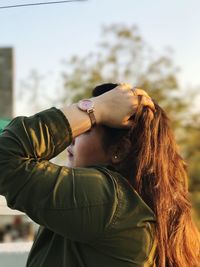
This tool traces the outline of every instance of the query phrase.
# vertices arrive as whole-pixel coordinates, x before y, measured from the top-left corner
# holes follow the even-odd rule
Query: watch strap
[[[88,114],[90,118],[91,122],[91,127],[93,127],[96,123],[96,119],[94,113],[94,109],[91,109],[87,111]]]

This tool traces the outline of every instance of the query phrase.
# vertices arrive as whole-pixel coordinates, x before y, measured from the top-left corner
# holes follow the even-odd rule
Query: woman
[[[174,139],[168,124],[168,120],[162,109],[148,97],[144,91],[137,89],[133,91],[129,85],[104,84],[95,88],[93,92],[93,97],[88,101],[82,101],[78,104],[74,104],[60,111],[55,108],[41,112],[31,117],[19,117],[13,120],[5,129],[0,137],[0,193],[5,196],[9,207],[25,212],[36,222],[41,225],[28,259],[27,267],[68,267],[96,267],[167,266],[174,267],[199,266],[199,259],[200,243],[199,234],[191,218],[191,206],[188,199],[187,177],[185,165],[177,150]],[[64,150],[68,146],[69,157],[67,167],[60,167],[48,161]]]

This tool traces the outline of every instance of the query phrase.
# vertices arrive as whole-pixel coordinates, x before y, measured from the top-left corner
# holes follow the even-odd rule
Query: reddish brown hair
[[[200,235],[198,230],[192,219],[191,212],[191,206],[188,189],[188,177],[186,164],[180,155],[171,129],[169,120],[166,114],[158,104],[154,102],[156,109],[152,119],[152,111],[147,107],[139,105],[136,114],[132,117],[133,121],[133,126],[129,129],[113,129],[103,125],[104,135],[103,141],[105,149],[109,148],[120,143],[123,150],[123,140],[128,138],[131,142],[132,146],[127,155],[117,167],[119,172],[129,180],[129,182],[140,195],[147,204],[151,207],[155,214],[157,219],[156,224],[156,237],[158,242],[156,266],[161,267],[195,267],[200,266]],[[118,84],[104,84],[96,87],[93,91],[93,96],[97,96],[114,88]]]

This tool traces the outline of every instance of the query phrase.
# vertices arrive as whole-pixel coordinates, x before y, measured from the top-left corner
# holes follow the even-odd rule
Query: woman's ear
[[[127,157],[130,152],[131,148],[132,145],[130,140],[127,138],[123,138],[119,143],[112,148],[111,155],[111,160],[112,164],[117,164],[124,160]]]

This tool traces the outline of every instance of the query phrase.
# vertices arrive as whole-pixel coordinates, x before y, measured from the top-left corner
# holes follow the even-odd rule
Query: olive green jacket
[[[27,267],[131,267],[155,266],[155,253],[156,245],[154,234],[155,216],[153,212],[129,184],[126,179],[109,166],[97,165],[84,168],[72,168],[55,165],[49,161],[65,149],[72,142],[72,132],[68,121],[62,112],[54,107],[30,117],[18,117],[12,120],[0,136],[0,194],[6,197],[8,206],[26,213],[31,219],[40,225],[39,229],[27,261]]]

